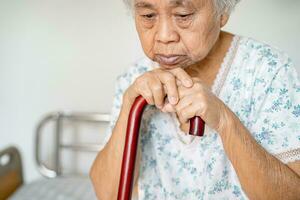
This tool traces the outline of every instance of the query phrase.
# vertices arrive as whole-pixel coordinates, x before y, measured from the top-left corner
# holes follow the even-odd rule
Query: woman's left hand
[[[226,125],[228,107],[217,97],[215,96],[205,84],[203,84],[199,78],[193,78],[194,84],[192,87],[188,88],[184,87],[179,81],[178,83],[179,101],[176,106],[169,103],[167,101],[162,109],[163,112],[175,112],[181,124],[181,129],[187,133],[189,129],[189,119],[193,118],[194,116],[198,116],[202,118],[208,126],[218,132],[223,130],[225,123]]]

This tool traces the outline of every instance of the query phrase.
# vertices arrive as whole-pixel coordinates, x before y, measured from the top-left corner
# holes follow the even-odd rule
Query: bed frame
[[[14,147],[8,147],[0,152],[0,200],[4,200],[6,199],[20,187],[23,183],[23,174],[22,170],[21,157],[19,151]]]
[[[36,129],[35,134],[35,158],[38,170],[40,174],[47,178],[53,178],[62,176],[61,155],[63,150],[66,149],[73,151],[88,152],[98,152],[103,146],[103,144],[80,143],[78,144],[64,144],[62,140],[64,126],[63,122],[67,121],[73,123],[95,123],[99,124],[108,123],[110,120],[110,114],[96,113],[74,112],[54,112],[46,115],[39,122]],[[19,187],[23,185],[23,173],[21,157],[20,153],[16,147],[8,147],[5,149],[0,151],[0,200],[5,200],[15,192]],[[55,124],[54,134],[55,138],[54,147],[54,167],[50,168],[43,162],[41,157],[42,145],[42,137],[45,132],[43,130],[44,126],[51,122]]]
[[[99,152],[102,146],[101,144],[64,144],[62,141],[62,136],[64,127],[63,124],[64,121],[75,122],[98,123],[102,124],[104,123],[108,123],[110,119],[110,114],[96,113],[70,112],[55,112],[46,115],[38,124],[35,135],[35,157],[38,169],[40,173],[44,176],[48,178],[54,178],[58,176],[62,175],[61,160],[61,154],[62,150],[67,149],[72,151],[91,152]],[[55,122],[55,129],[54,133],[55,137],[54,161],[55,162],[53,170],[46,166],[46,164],[42,162],[41,155],[41,137],[43,133],[42,130],[45,125],[50,122]]]

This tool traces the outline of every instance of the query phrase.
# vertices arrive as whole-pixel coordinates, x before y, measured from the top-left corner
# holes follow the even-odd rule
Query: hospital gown
[[[300,82],[290,58],[283,52],[266,44],[247,37],[235,35],[212,86],[211,91],[227,105],[238,117],[259,144],[263,146],[269,153],[275,156],[284,163],[300,160]],[[248,199],[242,188],[236,173],[224,150],[220,137],[216,131],[205,125],[205,132],[203,138],[186,135],[180,130],[178,121],[175,114],[163,113],[153,106],[148,106],[145,111],[142,120],[139,147],[141,152],[139,169],[138,186],[138,199],[143,200],[173,200],[178,199],[182,200],[211,199]],[[138,76],[156,67],[155,63],[145,57],[129,68],[127,72],[118,77],[112,111],[112,117],[105,142],[109,140],[114,126],[119,114],[124,91],[131,85]]]

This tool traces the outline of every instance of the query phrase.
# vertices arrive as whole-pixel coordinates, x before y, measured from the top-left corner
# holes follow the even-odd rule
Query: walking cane
[[[138,96],[135,101],[131,108],[127,124],[126,136],[124,149],[122,163],[120,178],[118,192],[118,200],[131,200],[132,191],[134,174],[134,170],[136,158],[137,149],[139,132],[142,114],[144,109],[147,104],[146,100],[142,96]],[[195,136],[203,136],[204,130],[204,121],[199,117],[195,117],[190,120],[190,127],[189,134]]]

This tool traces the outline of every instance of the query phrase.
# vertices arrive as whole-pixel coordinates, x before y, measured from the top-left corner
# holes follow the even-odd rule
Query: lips
[[[182,60],[183,56],[181,55],[167,55],[157,54],[155,57],[157,62],[163,65],[175,65],[177,64]]]

